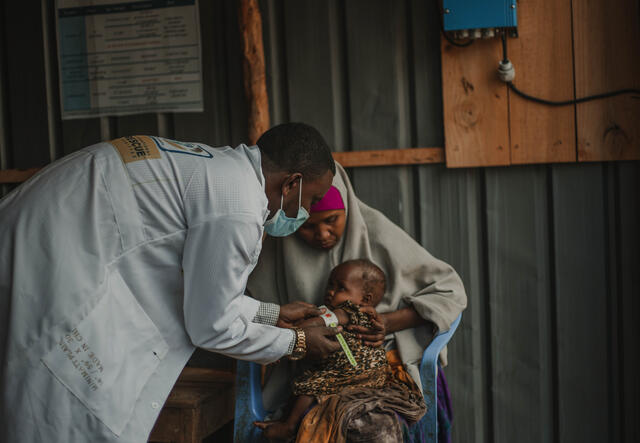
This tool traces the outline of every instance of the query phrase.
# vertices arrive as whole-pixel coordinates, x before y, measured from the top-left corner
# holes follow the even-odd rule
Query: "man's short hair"
[[[336,170],[335,163],[332,156],[331,151],[320,132],[311,126],[303,123],[285,123],[273,127],[264,133],[257,142],[263,157],[263,163],[267,169],[274,171],[284,171],[289,173],[300,172],[307,179],[313,180],[323,176],[329,169],[335,176]]]

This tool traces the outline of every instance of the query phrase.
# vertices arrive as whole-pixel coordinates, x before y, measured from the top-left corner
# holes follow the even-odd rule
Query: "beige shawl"
[[[432,256],[406,233],[378,211],[366,205],[357,198],[347,175],[341,166],[337,164],[337,172],[332,183],[340,192],[346,207],[346,227],[342,238],[335,247],[328,251],[314,249],[295,235],[284,238],[269,237],[265,240],[258,264],[249,279],[247,290],[249,294],[261,301],[283,304],[298,300],[322,305],[327,279],[332,268],[349,259],[368,258],[382,268],[387,278],[387,291],[382,301],[376,308],[381,313],[389,312],[412,305],[420,315],[435,324],[440,331],[445,331],[466,306],[466,296],[462,282],[452,267]],[[431,330],[425,326],[397,332],[388,336],[388,340],[394,341],[407,370],[420,387],[418,368],[423,351],[432,339]],[[291,367],[287,364],[280,364],[268,379],[263,395],[267,410],[272,410],[287,398]]]

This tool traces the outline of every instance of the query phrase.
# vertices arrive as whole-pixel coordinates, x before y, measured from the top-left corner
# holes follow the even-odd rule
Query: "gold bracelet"
[[[305,357],[307,350],[306,341],[306,337],[303,329],[299,328],[292,328],[296,334],[296,340],[294,348],[289,358],[292,360],[299,360]]]

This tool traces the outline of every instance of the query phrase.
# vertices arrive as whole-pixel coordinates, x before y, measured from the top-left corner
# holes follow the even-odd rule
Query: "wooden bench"
[[[204,438],[212,434],[233,419],[235,391],[234,383],[235,377],[234,372],[215,369],[186,367],[178,379],[162,410],[150,435],[149,441],[159,443],[201,443]]]

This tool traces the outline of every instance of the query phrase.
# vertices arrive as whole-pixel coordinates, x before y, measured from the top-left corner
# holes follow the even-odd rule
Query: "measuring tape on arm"
[[[328,308],[324,305],[318,307],[322,310],[323,308],[327,311],[323,314],[321,316],[326,326],[331,327],[336,327],[340,324],[338,318],[335,313]],[[349,362],[352,366],[357,367],[357,363],[346,341],[341,333],[337,333],[336,337],[343,351],[347,357]]]

